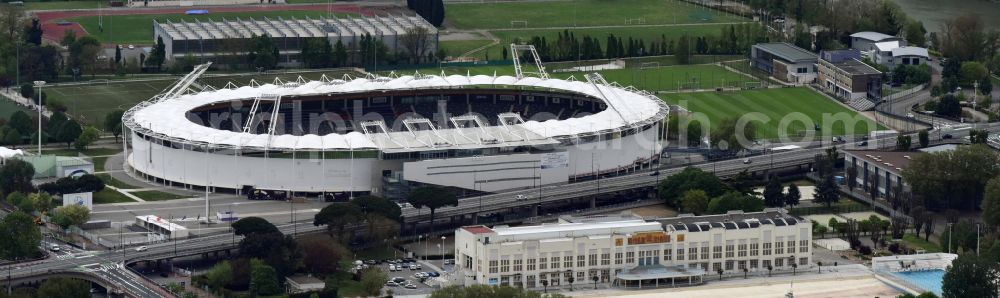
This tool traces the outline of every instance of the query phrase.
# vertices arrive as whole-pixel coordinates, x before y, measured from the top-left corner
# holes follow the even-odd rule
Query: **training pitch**
[[[640,0],[618,1],[594,0],[576,0],[572,1],[561,1],[487,2],[451,3],[446,5],[447,19],[458,28],[471,29],[528,28],[594,26],[651,25],[733,22],[746,22],[746,18],[677,0]]]
[[[841,121],[829,128],[829,136],[864,134],[876,129],[875,122],[844,106],[808,88],[801,87],[796,88],[765,89],[725,92],[707,92],[668,94],[659,96],[672,105],[678,105],[694,113],[695,117],[700,114],[706,116],[711,125],[716,125],[726,118],[738,118],[751,113],[760,113],[771,119],[767,123],[753,122],[757,127],[758,138],[776,138],[783,120],[788,123],[784,132],[795,139],[806,131],[814,129],[813,122],[822,124],[825,115],[828,119],[838,116],[848,119],[862,119],[855,125],[845,125]],[[810,121],[808,124],[792,119],[801,119]],[[816,132],[817,136],[825,135],[827,132]]]

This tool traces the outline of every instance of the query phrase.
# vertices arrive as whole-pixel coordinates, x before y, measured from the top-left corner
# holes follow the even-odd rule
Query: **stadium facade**
[[[605,82],[598,74],[588,75],[588,81],[550,79],[527,76],[412,75],[383,77],[307,80],[227,88],[195,92],[188,89],[207,66],[202,65],[165,92],[128,110],[125,115],[127,168],[134,174],[156,182],[184,186],[205,186],[238,191],[249,186],[257,189],[315,193],[356,194],[368,193],[399,198],[414,184],[432,184],[473,191],[489,192],[558,183],[610,173],[633,171],[655,162],[663,148],[668,105],[646,92]]]
[[[153,22],[154,34],[153,39],[162,38],[165,45],[167,62],[182,58],[189,54],[197,58],[210,58],[229,55],[245,55],[245,46],[251,37],[266,35],[272,38],[279,51],[279,65],[294,66],[301,64],[300,54],[305,40],[312,38],[327,38],[332,46],[340,41],[351,51],[356,51],[363,36],[367,35],[383,42],[391,53],[419,51],[421,58],[435,52],[438,44],[438,29],[419,16],[389,16],[368,16],[341,18],[337,17],[303,18],[266,18],[259,19],[249,18],[223,19],[219,22],[209,19],[206,23],[196,19],[190,22],[182,20],[178,22],[167,20]],[[413,31],[420,27],[423,31]],[[415,39],[407,39],[408,34]],[[415,42],[419,38],[423,42]]]

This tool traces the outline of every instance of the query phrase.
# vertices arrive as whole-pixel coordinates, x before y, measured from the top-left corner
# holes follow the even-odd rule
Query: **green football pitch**
[[[757,82],[757,79],[729,71],[717,65],[704,64],[700,65],[679,65],[648,68],[633,68],[597,71],[610,83],[616,82],[624,86],[633,86],[640,89],[651,91],[669,91],[699,89],[713,89],[724,86],[729,87],[744,87],[746,82]],[[419,73],[438,75],[443,72],[447,75],[457,74],[462,75],[515,75],[513,65],[498,65],[494,66],[451,67],[419,69]],[[584,75],[595,71],[583,72],[567,72],[553,73],[549,66],[549,75],[553,78],[566,79],[572,77],[577,80],[586,81]],[[396,74],[412,74],[415,70],[398,70]],[[532,65],[525,65],[525,71],[533,72],[537,69]],[[389,72],[379,72],[384,76]]]
[[[72,18],[68,20],[77,22],[87,31],[88,35],[95,37],[103,43],[116,44],[153,44],[153,19],[163,23],[168,20],[175,22],[183,21],[192,22],[198,20],[205,22],[210,20],[219,21],[223,19],[234,20],[238,17],[242,19],[261,19],[265,17],[270,18],[309,18],[330,17],[329,13],[318,11],[290,10],[285,11],[277,10],[275,11],[228,12],[213,13],[209,16],[202,16],[194,17],[183,14],[143,14],[125,15],[103,16],[104,29],[100,31],[99,16],[87,16]],[[337,16],[348,16],[354,14],[342,13],[333,13]]]
[[[808,88],[799,87],[797,88],[763,89],[728,92],[702,92],[659,95],[668,103],[682,107],[692,112],[692,119],[707,118],[710,125],[715,125],[727,118],[737,119],[743,117],[764,116],[765,122],[754,122],[759,138],[779,138],[779,132],[795,140],[815,129],[814,123],[821,125],[821,131],[814,132],[816,136],[838,136],[860,134],[865,134],[876,129],[885,129],[875,125],[874,121]],[[824,122],[834,123],[824,126]]]
[[[746,18],[676,0],[636,0],[618,1],[596,0],[573,0],[569,1],[519,1],[452,3],[446,5],[447,19],[457,27],[465,29],[528,28],[594,26],[647,25],[735,22],[747,21]]]
[[[62,101],[68,109],[67,113],[73,116],[83,123],[100,126],[106,114],[116,109],[126,110],[139,102],[146,100],[159,93],[175,82],[176,78],[128,82],[112,82],[81,85],[59,86],[47,87],[43,90],[49,98]],[[286,74],[244,75],[205,75],[198,81],[216,88],[223,88],[227,82],[232,82],[238,86],[249,85],[252,78],[261,84],[272,83],[276,76],[284,81],[294,81],[299,75],[308,80],[318,80],[324,74],[331,78],[336,79],[342,78],[345,72],[329,72],[315,71],[309,72]]]

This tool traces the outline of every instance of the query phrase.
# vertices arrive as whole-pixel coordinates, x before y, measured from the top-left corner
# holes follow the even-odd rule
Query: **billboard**
[[[541,159],[541,169],[560,168],[568,167],[569,163],[569,153],[564,151],[562,152],[548,153],[542,154]]]
[[[93,199],[92,192],[85,192],[83,193],[63,194],[62,196],[63,206],[76,205],[81,205],[85,207],[89,210],[93,210]]]

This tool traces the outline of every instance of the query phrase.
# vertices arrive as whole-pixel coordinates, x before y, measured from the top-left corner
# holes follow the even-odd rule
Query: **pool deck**
[[[663,297],[669,293],[669,297],[698,298],[736,297],[747,298],[766,298],[781,297],[791,289],[797,298],[804,297],[842,297],[853,298],[892,297],[909,291],[902,287],[886,283],[864,265],[844,265],[836,267],[829,266],[823,268],[822,273],[817,273],[817,268],[800,270],[797,275],[783,274],[771,277],[751,275],[747,280],[740,276],[728,276],[721,281],[711,276],[706,276],[707,283],[703,286],[679,288],[666,288],[646,290],[579,290],[572,292],[561,292],[576,297],[612,297],[645,298]]]

